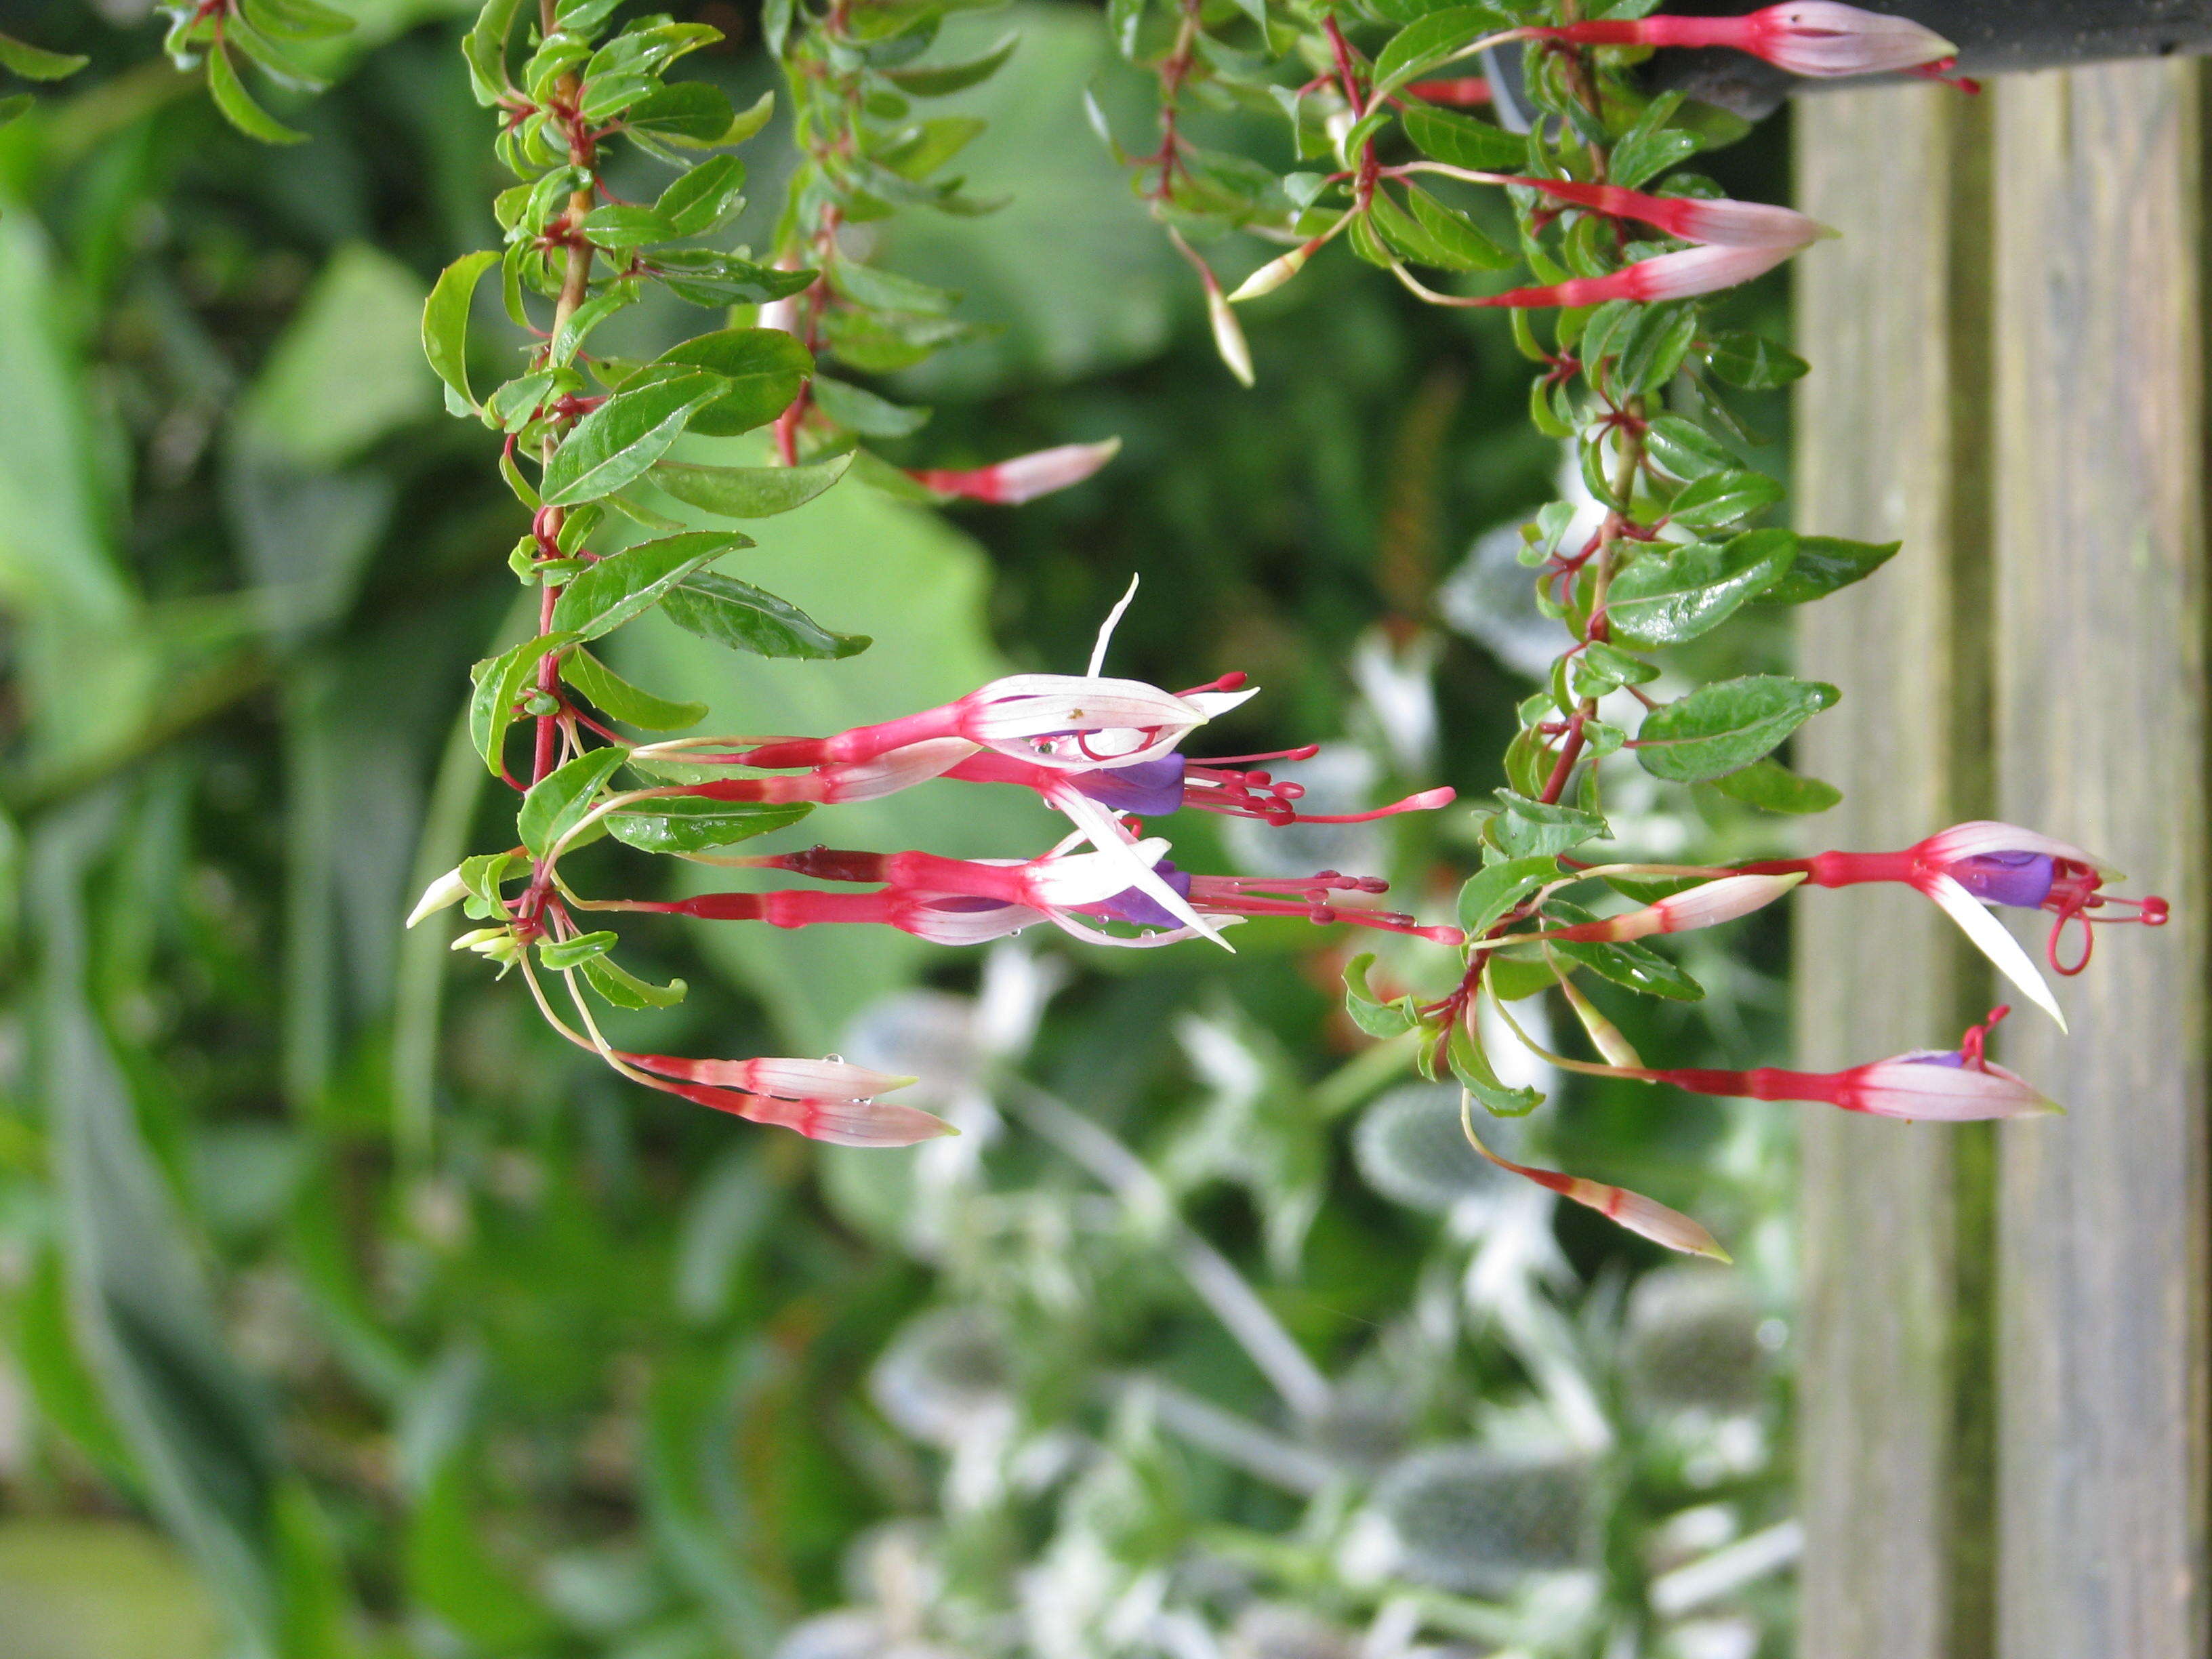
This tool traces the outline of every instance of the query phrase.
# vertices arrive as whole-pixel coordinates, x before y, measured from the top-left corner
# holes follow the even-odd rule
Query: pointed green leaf
[[[709,371],[726,384],[718,395],[693,418],[690,429],[712,436],[737,435],[772,421],[794,401],[814,362],[804,345],[789,333],[772,328],[726,329],[696,337],[668,350],[656,362]]]
[[[683,1001],[688,988],[683,979],[674,980],[665,988],[653,986],[622,969],[610,956],[600,955],[584,961],[578,969],[590,987],[612,1006],[630,1009],[672,1006]]]
[[[58,53],[35,46],[0,32],[0,64],[23,78],[43,82],[63,79],[83,68],[90,60],[83,55]]]
[[[840,635],[827,629],[787,601],[746,583],[712,573],[700,571],[669,591],[662,604],[668,618],[690,632],[744,651],[770,658],[838,659],[858,653],[872,642],[867,636]]]
[[[649,481],[677,499],[722,517],[742,520],[769,516],[795,508],[823,493],[842,477],[853,460],[850,453],[821,462],[789,467],[716,467],[661,461],[648,473]]]
[[[475,683],[469,709],[470,731],[474,744],[495,776],[502,774],[502,748],[505,733],[515,717],[514,708],[534,678],[539,659],[575,641],[576,635],[556,632],[517,645],[493,658],[478,662],[471,672]]]
[[[1457,902],[1460,924],[1470,939],[1480,938],[1538,887],[1559,873],[1557,857],[1545,854],[1515,858],[1478,872],[1463,886]]]
[[[619,936],[611,930],[583,934],[566,940],[541,939],[538,946],[540,963],[548,970],[561,971],[577,967],[590,959],[605,955],[619,940]]]
[[[707,562],[753,543],[735,532],[701,531],[641,544],[597,562],[568,585],[556,599],[553,613],[554,628],[579,640],[596,639],[658,603],[677,584],[695,575]]]
[[[1899,552],[1902,543],[1876,544],[1832,538],[1805,536],[1798,538],[1796,556],[1788,572],[1760,597],[1771,603],[1802,604],[1822,598],[1869,576]]]
[[[1821,781],[1796,775],[1771,759],[1761,759],[1749,766],[1712,781],[1713,787],[1729,797],[1769,811],[1800,815],[1822,812],[1840,802],[1843,792]]]
[[[677,854],[696,852],[733,843],[787,826],[805,817],[812,808],[806,803],[733,802],[686,795],[638,803],[638,810],[611,813],[605,821],[609,832],[617,840],[652,854]]]
[[[1770,675],[1758,675],[1717,683],[1650,712],[1643,721],[1635,752],[1644,769],[1661,778],[1683,782],[1708,781],[1743,768],[1768,753],[1814,714],[1832,705],[1841,695],[1833,685]]]
[[[538,493],[546,505],[566,506],[608,496],[641,475],[671,447],[692,416],[721,395],[723,382],[711,375],[693,373],[620,392],[584,417],[547,463]]]
[[[1656,646],[1679,643],[1694,638],[1720,623],[1753,597],[1767,590],[1789,570],[1798,544],[1794,532],[1767,528],[1740,535],[1720,545],[1706,543],[1648,546],[1612,581],[1606,611],[1614,635],[1633,645]]]
[[[424,306],[422,335],[425,355],[440,378],[472,407],[477,406],[467,375],[466,356],[467,324],[474,291],[484,271],[501,257],[496,251],[479,251],[462,256],[442,271]]]
[[[572,687],[611,717],[646,730],[661,732],[683,730],[704,719],[709,709],[707,703],[665,700],[627,682],[589,653],[580,649],[566,653],[561,663],[561,675]]]
[[[520,839],[534,858],[544,859],[556,843],[586,816],[600,787],[626,762],[628,750],[612,746],[595,750],[561,766],[532,786],[525,797],[516,820]]]
[[[1020,42],[1018,32],[1007,33],[982,55],[957,63],[884,70],[884,76],[906,93],[919,97],[945,96],[978,85],[995,73],[1010,58]]]
[[[895,438],[909,435],[927,422],[931,412],[927,408],[900,405],[866,390],[826,375],[817,374],[813,381],[813,400],[830,418],[842,427],[866,437]]]
[[[276,144],[291,144],[305,142],[308,135],[284,125],[264,111],[247,94],[224,46],[217,43],[207,53],[206,63],[210,94],[218,109],[237,130],[261,142]]]

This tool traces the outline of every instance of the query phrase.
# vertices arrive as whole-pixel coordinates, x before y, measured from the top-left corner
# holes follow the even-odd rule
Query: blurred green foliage
[[[444,936],[398,927],[413,890],[467,847],[490,791],[457,720],[467,667],[507,626],[516,508],[481,429],[441,418],[415,330],[430,276],[491,235],[489,124],[470,100],[449,6],[349,3],[362,27],[325,51],[331,92],[270,105],[311,142],[264,150],[228,128],[131,9],[17,0],[8,30],[94,61],[0,137],[0,592],[6,661],[0,1109],[0,1656],[760,1655],[1324,1655],[1522,1651],[1720,1656],[1782,1651],[1787,1139],[1767,1110],[1589,1088],[1508,1146],[1647,1191],[1711,1220],[1746,1267],[1686,1270],[1468,1162],[1446,1112],[1335,1012],[1342,942],[1292,922],[1241,929],[1240,955],[1003,950],[986,964],[897,939],[641,927],[646,968],[695,987],[650,1046],[821,1054],[917,1071],[967,1135],[916,1152],[835,1152],[640,1093],[550,1036],[513,988],[447,973]],[[1126,447],[1098,480],[1024,508],[943,515],[848,487],[759,527],[762,580],[877,647],[834,665],[736,661],[656,624],[628,645],[662,690],[712,703],[718,729],[819,731],[955,694],[1006,667],[1071,670],[1132,570],[1145,575],[1115,666],[1170,686],[1243,667],[1268,689],[1209,744],[1250,750],[1334,738],[1311,781],[1361,801],[1443,781],[1483,792],[1525,684],[1494,652],[1512,620],[1437,600],[1473,544],[1548,490],[1559,456],[1525,428],[1525,374],[1499,325],[1421,311],[1346,260],[1325,260],[1248,319],[1261,390],[1241,392],[1215,362],[1194,291],[1081,122],[1081,91],[1140,101],[1085,8],[1036,3],[948,30],[947,58],[1019,30],[1015,64],[963,100],[993,123],[964,159],[975,188],[1014,198],[997,217],[889,225],[883,262],[956,289],[993,334],[886,386],[938,410],[899,460],[949,467],[1118,433]],[[1188,864],[1368,861],[1421,903],[1473,862],[1458,814],[1297,846],[1179,823]],[[1705,1005],[1616,1012],[1681,1060],[1776,1047],[1775,937],[1735,957],[1698,935]],[[1041,808],[938,784],[853,813],[856,843],[1000,855],[1051,833]],[[742,101],[772,82],[749,12],[681,6],[732,37],[702,68]],[[1649,850],[1757,845],[1758,827],[1621,811]],[[1737,194],[1777,194],[1776,140],[1744,146]]]

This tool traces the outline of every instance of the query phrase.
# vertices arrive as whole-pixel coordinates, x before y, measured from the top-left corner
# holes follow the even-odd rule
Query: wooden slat
[[[1797,519],[1803,530],[1905,544],[1876,579],[1808,610],[1801,636],[1801,672],[1841,684],[1845,700],[1808,727],[1797,752],[1803,769],[1842,787],[1845,803],[1811,826],[1820,847],[1905,847],[1954,818],[1970,772],[1945,711],[1978,695],[1979,665],[1963,655],[1978,633],[1960,614],[1961,529],[1975,466],[1960,450],[1961,404],[1975,392],[1974,349],[1959,346],[1960,202],[1978,183],[1969,116],[1940,88],[1907,87],[1838,92],[1799,100],[1798,205],[1843,234],[1798,261],[1798,343],[1814,367],[1797,403]],[[1800,1434],[1801,1501],[1808,1538],[1802,1572],[1801,1650],[1807,1659],[1959,1659],[1973,1650],[1952,1640],[1960,1618],[1956,1526],[1959,1151],[1957,1132],[1814,1112],[1804,1117],[1804,1295]],[[1959,1000],[1959,957],[1933,908],[1903,889],[1808,894],[1796,908],[1800,1062],[1823,1070],[1945,1040]]]
[[[1997,620],[2001,815],[2094,848],[2176,901],[2175,922],[2160,933],[2107,933],[2087,975],[2061,989],[2075,1029],[2070,1039],[2029,1013],[2005,1054],[2072,1109],[2068,1118],[2005,1127],[2001,1135],[2001,1659],[2200,1659],[2208,1650],[2205,1544],[2207,1237],[2203,1005],[2205,991],[2203,582],[2199,68],[2169,62],[2112,66],[2006,81],[1997,91]]]

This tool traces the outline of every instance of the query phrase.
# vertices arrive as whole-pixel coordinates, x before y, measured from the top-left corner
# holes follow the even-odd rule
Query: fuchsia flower
[[[1624,1068],[1616,1074],[1670,1083],[1692,1092],[1764,1100],[1827,1103],[1845,1110],[1908,1120],[1961,1121],[2051,1114],[2063,1109],[2016,1074],[1985,1058],[1987,1036],[2010,1010],[2002,1006],[1993,1009],[1986,1024],[1969,1029],[1956,1051],[1919,1050],[1831,1073],[1809,1073],[1771,1067],[1743,1072],[1698,1069],[1656,1070]]]
[[[1300,813],[1294,805],[1304,794],[1304,786],[1260,769],[1236,769],[1247,762],[1310,759],[1319,752],[1318,744],[1297,749],[1200,762],[1172,753],[1129,765],[1074,773],[1043,767],[994,752],[975,752],[949,768],[943,775],[963,781],[1016,784],[1033,789],[1057,807],[1070,792],[1117,813],[1159,817],[1182,808],[1259,819],[1278,826],[1298,823],[1355,823],[1410,811],[1432,810],[1450,804],[1456,793],[1448,786],[1423,791],[1387,805],[1353,814]]]
[[[733,758],[764,769],[795,769],[871,760],[915,744],[957,738],[1047,766],[1077,769],[1126,765],[1168,752],[1199,726],[1256,695],[1256,688],[1244,690],[1243,675],[1227,676],[1215,685],[1179,696],[1139,682],[1089,675],[1025,674],[998,679],[951,703],[872,726],[856,727],[827,738],[793,738],[759,745]]]
[[[911,470],[908,475],[933,492],[998,504],[1017,505],[1073,485],[1090,477],[1112,459],[1121,447],[1118,438],[1094,443],[1066,445],[1020,456],[985,467],[968,471]]]
[[[2064,1019],[2039,969],[1984,904],[2049,910],[2056,915],[2046,945],[2046,958],[2053,970],[2069,977],[2086,968],[2094,943],[2092,924],[2118,922],[2162,926],[2169,915],[2166,902],[2155,895],[2133,901],[2102,892],[2104,884],[2124,879],[2121,873],[2078,847],[1995,820],[1958,824],[1902,852],[1881,854],[1826,852],[1806,860],[1766,861],[1743,869],[1760,872],[1803,872],[1812,885],[1831,888],[1882,881],[1909,884],[1940,905],[2001,971],[2064,1028]],[[2061,936],[2070,921],[2081,925],[2081,951],[2070,965],[2061,960]]]
[[[1613,217],[1635,219],[1686,241],[1735,247],[1781,249],[1791,252],[1833,233],[1816,221],[1793,210],[1773,204],[1735,200],[1654,195],[1612,185],[1513,175],[1494,175],[1494,183],[1528,187]]]
[[[879,1101],[874,1097],[915,1081],[913,1078],[892,1077],[840,1061],[764,1059],[741,1061],[690,1059],[615,1051],[615,1058],[637,1072],[653,1074],[641,1080],[694,1102],[757,1122],[773,1123],[830,1144],[859,1146],[902,1146],[957,1132],[951,1125],[918,1108]]]
[[[1662,253],[1599,276],[1576,278],[1555,284],[1514,289],[1495,295],[1453,297],[1447,301],[1453,305],[1505,307],[1583,307],[1619,300],[1648,302],[1687,298],[1722,290],[1747,282],[1777,265],[1804,245],[1729,246],[1718,244]]]
[[[1824,77],[1903,71],[1940,64],[1957,54],[1955,46],[1917,22],[1826,0],[1792,0],[1743,15],[1711,17],[1659,15],[1634,20],[1606,20],[1528,29],[1528,34],[1577,45],[1732,48],[1761,58],[1798,76]]]
[[[1491,1151],[1474,1132],[1471,1097],[1462,1091],[1462,1122],[1467,1139],[1479,1154],[1496,1166],[1608,1218],[1617,1224],[1668,1249],[1727,1263],[1732,1260],[1703,1225],[1686,1215],[1632,1190],[1586,1178],[1512,1162]]]

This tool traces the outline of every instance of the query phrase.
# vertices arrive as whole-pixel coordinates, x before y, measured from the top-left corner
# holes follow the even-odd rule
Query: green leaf
[[[681,501],[722,517],[741,520],[771,516],[804,505],[837,483],[853,462],[850,452],[822,462],[788,467],[718,467],[661,461],[647,474],[649,481]]]
[[[1346,988],[1346,1005],[1348,1016],[1364,1034],[1379,1038],[1389,1038],[1418,1028],[1421,1024],[1417,1004],[1410,994],[1401,996],[1386,1004],[1376,999],[1368,986],[1368,976],[1376,958],[1372,951],[1354,957],[1346,965],[1343,974]]]
[[[619,936],[611,930],[583,934],[563,941],[542,939],[538,946],[540,963],[546,969],[558,971],[577,967],[587,960],[605,955],[619,940]]]
[[[33,81],[47,82],[63,79],[85,67],[90,58],[82,55],[59,53],[35,46],[0,32],[0,64],[18,76]]]
[[[1841,800],[1843,792],[1823,781],[1794,774],[1771,759],[1762,759],[1744,769],[1712,780],[1712,786],[1729,797],[1768,811],[1799,815],[1826,811]]]
[[[728,802],[706,797],[680,796],[640,802],[636,810],[611,813],[605,823],[615,839],[652,854],[684,854],[727,845],[788,826],[805,817],[812,808],[806,803]]]
[[[29,93],[19,93],[0,98],[0,130],[28,114],[35,106],[35,99]]]
[[[1680,479],[1689,482],[1720,471],[1738,468],[1741,464],[1722,441],[1683,416],[1668,414],[1650,422],[1644,438],[1646,452],[1661,468]]]
[[[495,657],[477,663],[471,672],[475,684],[468,713],[471,739],[494,776],[503,773],[501,753],[505,732],[514,718],[514,707],[534,678],[537,663],[544,655],[574,642],[576,635],[554,632],[518,645]]]
[[[240,131],[261,142],[276,144],[293,144],[305,142],[308,135],[284,125],[264,111],[247,94],[225,46],[216,43],[207,52],[206,64],[210,94],[219,111]]]
[[[1494,792],[1503,809],[1485,821],[1484,840],[1506,854],[1509,860],[1555,856],[1594,839],[1609,838],[1612,833],[1607,821],[1598,814],[1571,807],[1540,803],[1504,788]]]
[[[1615,394],[1623,396],[1650,391],[1662,386],[1677,372],[1698,334],[1698,317],[1695,306],[1686,303],[1639,306],[1628,325],[1609,343],[1615,357],[1613,374]]]
[[[1656,666],[1603,641],[1590,641],[1574,659],[1570,672],[1570,692],[1574,698],[1598,697],[1622,685],[1644,684],[1658,677]]]
[[[1709,781],[1745,767],[1768,753],[1815,714],[1832,705],[1841,695],[1833,685],[1770,675],[1756,675],[1711,684],[1649,713],[1638,734],[1636,755],[1645,770],[1661,778],[1684,782]]]
[[[1705,994],[1703,987],[1670,959],[1636,942],[1553,941],[1549,947],[1567,960],[1589,968],[1607,980],[1639,993],[1680,1001],[1698,1000]],[[1547,916],[1561,924],[1570,926],[1596,920],[1593,913],[1571,902],[1555,899],[1547,907]]]
[[[1718,334],[1706,349],[1706,362],[1713,374],[1726,383],[1747,390],[1776,389],[1793,382],[1808,372],[1808,363],[1783,348],[1751,333],[1738,331]]]
[[[589,653],[580,649],[565,654],[559,667],[562,676],[572,687],[611,717],[648,731],[666,732],[681,730],[699,723],[709,711],[704,702],[670,701],[658,696],[625,681]]]
[[[1481,38],[1507,26],[1497,10],[1486,6],[1468,4],[1431,13],[1408,25],[1390,40],[1376,60],[1370,103],[1378,106],[1406,83],[1439,64]]]
[[[1446,205],[1426,191],[1409,183],[1405,186],[1413,216],[1432,242],[1453,261],[1449,269],[1499,270],[1511,268],[1517,257],[1484,232],[1469,216]]]
[[[675,233],[653,208],[629,204],[614,204],[595,208],[585,216],[581,227],[584,235],[597,245],[611,249],[628,249],[672,239]]]
[[[684,366],[712,372],[727,385],[691,419],[690,429],[708,436],[738,435],[774,420],[795,400],[813,365],[813,358],[799,341],[780,329],[753,328],[716,331],[689,339],[663,354],[657,364]]]
[[[539,490],[545,505],[568,506],[609,495],[640,476],[672,446],[691,417],[722,395],[723,382],[706,374],[689,374],[618,393],[582,419],[547,463]]]
[[[1543,883],[1559,874],[1557,858],[1549,854],[1518,857],[1480,870],[1463,885],[1458,899],[1459,923],[1471,940],[1480,938]]]
[[[463,41],[463,50],[469,70],[473,94],[480,106],[495,106],[509,84],[505,65],[506,46],[522,0],[488,0]]]
[[[1401,112],[1401,122],[1408,140],[1427,156],[1446,164],[1478,171],[1521,173],[1528,161],[1527,139],[1492,125],[1413,100]]]
[[[842,258],[829,267],[830,283],[839,294],[860,305],[878,308],[938,315],[948,313],[960,295],[869,264]]]
[[[536,859],[546,858],[556,843],[586,815],[601,787],[628,759],[628,750],[611,746],[595,750],[561,766],[532,786],[525,796],[517,817],[517,830],[522,843]]]
[[[702,235],[716,228],[742,207],[746,168],[736,156],[717,155],[708,158],[682,174],[664,191],[652,210],[675,236]]]
[[[351,31],[355,23],[348,15],[313,0],[249,0],[246,9],[255,24],[267,33],[289,40],[307,41],[335,38]]]
[[[1477,1030],[1468,1030],[1468,1021],[1454,1022],[1445,1052],[1453,1075],[1489,1114],[1501,1117],[1524,1117],[1545,1099],[1541,1092],[1531,1087],[1507,1088],[1497,1076],[1486,1055]]]
[[[439,377],[471,407],[477,406],[468,379],[466,359],[467,325],[474,291],[484,271],[501,257],[497,251],[480,251],[464,255],[445,269],[435,283],[423,308],[422,334],[424,353]]]
[[[698,572],[669,591],[663,601],[664,612],[680,627],[697,635],[766,658],[838,659],[856,654],[873,642],[866,636],[841,635],[824,629],[795,606],[750,584],[711,573]]]
[[[1743,468],[1701,477],[1685,486],[1668,507],[1671,520],[1695,529],[1716,528],[1741,520],[1772,506],[1784,495],[1782,486],[1771,477]]]
[[[1802,604],[1826,597],[1871,574],[1900,550],[1901,542],[1877,544],[1825,537],[1801,536],[1798,540],[1796,557],[1787,574],[1760,597],[1770,603]]]
[[[688,146],[707,146],[724,142],[736,118],[726,94],[707,82],[690,81],[665,86],[631,105],[623,122],[628,131]]]
[[[1679,164],[1702,148],[1702,140],[1695,134],[1668,125],[1683,103],[1682,94],[1674,91],[1656,99],[1638,121],[1613,146],[1607,172],[1609,179],[1626,188],[1639,189],[1660,173]]]
[[[1006,33],[981,56],[951,64],[882,70],[884,76],[909,95],[923,97],[944,96],[963,90],[988,80],[1011,57],[1021,41],[1018,32]]]
[[[1677,644],[1698,636],[1723,621],[1750,598],[1766,590],[1789,570],[1797,544],[1795,533],[1783,528],[1749,532],[1720,545],[1701,542],[1681,545],[1650,544],[1612,581],[1606,613],[1615,636],[1644,646]]]
[[[826,375],[816,374],[812,385],[813,398],[825,415],[840,426],[866,437],[896,438],[908,435],[926,423],[931,412],[928,409],[897,404],[873,392]]]
[[[554,629],[580,641],[600,637],[663,599],[676,585],[693,576],[712,560],[753,544],[749,538],[729,532],[698,531],[637,544],[598,562],[575,578],[559,595],[553,611]]]
[[[659,1008],[674,1006],[683,1001],[688,988],[683,979],[674,980],[665,988],[653,986],[623,969],[608,956],[603,955],[586,959],[578,969],[592,989],[613,1006],[629,1009]]]

